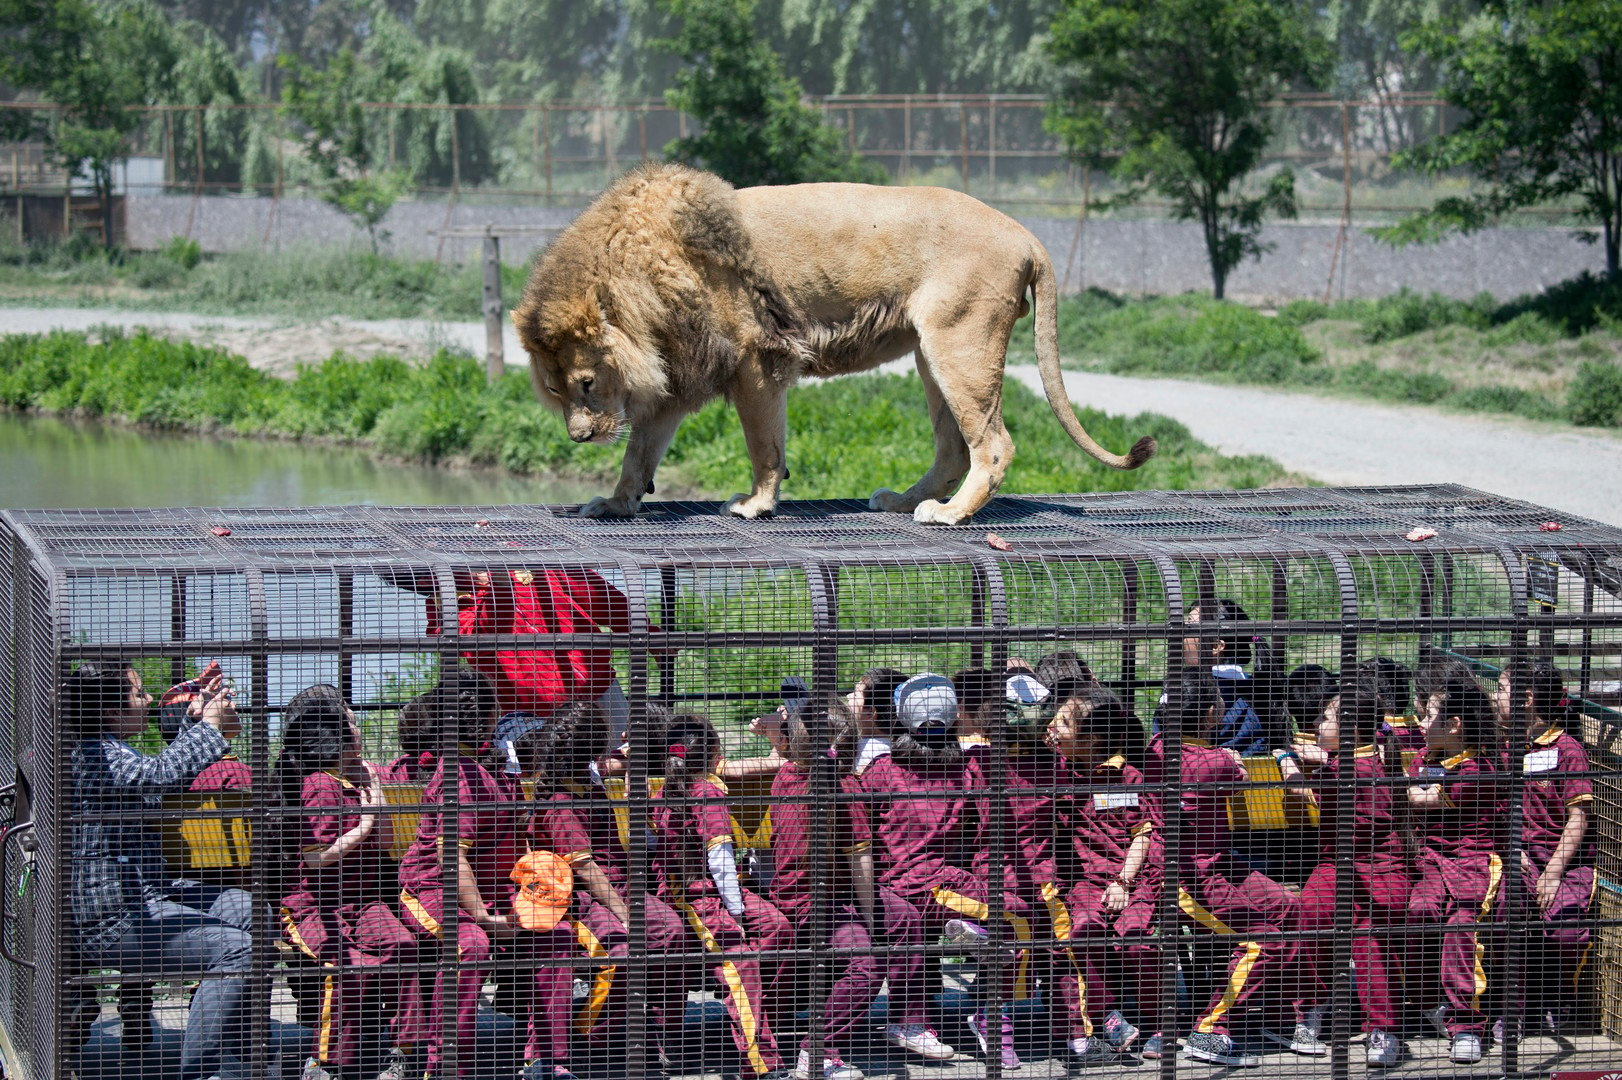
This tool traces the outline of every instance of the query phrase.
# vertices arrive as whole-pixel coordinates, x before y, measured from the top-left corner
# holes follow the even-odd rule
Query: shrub
[[[1622,279],[1610,279],[1585,272],[1575,278],[1561,282],[1539,293],[1517,297],[1498,308],[1493,317],[1494,323],[1509,323],[1528,313],[1534,313],[1558,328],[1567,336],[1578,336],[1601,325],[1605,318],[1622,321]]]
[[[1423,404],[1433,404],[1446,398],[1454,390],[1452,382],[1443,376],[1427,372],[1408,372],[1381,368],[1369,361],[1360,361],[1341,369],[1338,382],[1341,387],[1357,391],[1371,397],[1385,400]]]
[[[194,239],[178,235],[171,238],[167,245],[162,249],[161,254],[167,259],[184,270],[189,271],[195,268],[202,259],[202,250],[200,242]]]
[[[1331,309],[1327,304],[1311,300],[1295,300],[1284,305],[1277,311],[1277,318],[1285,324],[1298,327],[1329,317]]]
[[[1364,339],[1371,344],[1387,341],[1452,324],[1459,324],[1478,329],[1487,329],[1495,303],[1490,294],[1483,293],[1468,302],[1445,297],[1437,293],[1421,295],[1404,288],[1397,293],[1367,304],[1359,319]]]
[[[1590,426],[1622,426],[1622,365],[1613,362],[1597,361],[1586,361],[1581,364],[1575,377],[1568,388],[1567,411],[1572,423]]]
[[[1445,399],[1447,404],[1470,411],[1506,413],[1530,419],[1557,420],[1564,418],[1565,410],[1542,394],[1519,388],[1494,385],[1473,387],[1457,391]]]
[[[1526,311],[1488,330],[1482,340],[1484,345],[1495,348],[1513,344],[1550,345],[1564,337],[1562,328],[1535,311]]]

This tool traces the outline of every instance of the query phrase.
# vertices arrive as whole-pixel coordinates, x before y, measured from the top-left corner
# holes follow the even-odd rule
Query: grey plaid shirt
[[[108,735],[80,742],[70,753],[70,802],[69,905],[81,950],[93,951],[113,945],[150,901],[160,899],[172,890],[172,882],[162,854],[160,830],[156,822],[143,820],[147,811],[161,806],[163,795],[184,791],[196,774],[227,751],[228,743],[212,724],[195,723],[158,755],[144,755],[127,743]]]

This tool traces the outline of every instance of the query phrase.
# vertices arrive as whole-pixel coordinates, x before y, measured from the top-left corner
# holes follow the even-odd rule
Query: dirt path
[[[1339,486],[1453,481],[1622,526],[1622,437],[1549,425],[1252,388],[1071,372],[1065,378],[1072,401],[1114,413],[1160,412],[1186,423],[1196,437],[1228,454],[1264,454],[1291,471]],[[213,342],[246,356],[258,367],[285,373],[296,363],[319,361],[338,348],[362,357],[386,351],[421,356],[444,344],[482,355],[483,324],[406,320],[364,322],[330,319],[318,322],[90,309],[0,308],[0,331],[43,332],[54,328],[85,329],[100,324],[149,327],[179,337]],[[1009,374],[1041,393],[1035,367],[1014,367]],[[506,347],[510,364],[524,361],[510,327]],[[910,363],[891,367],[910,371]]]
[[[1262,454],[1291,470],[1333,485],[1371,485],[1446,482],[1458,483],[1622,526],[1622,438],[1595,430],[1576,430],[1556,425],[1445,412],[1417,406],[1392,406],[1256,388],[1073,372],[1064,377],[1072,402],[1127,416],[1143,410],[1166,414],[1186,424],[1197,438],[1228,454]],[[1040,380],[1035,367],[1018,367],[1009,372],[1040,393]]]

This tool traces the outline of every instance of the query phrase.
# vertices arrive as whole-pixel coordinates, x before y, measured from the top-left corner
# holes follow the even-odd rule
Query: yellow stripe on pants
[[[617,970],[615,965],[610,964],[599,968],[587,1000],[577,1014],[574,1027],[577,1033],[583,1036],[590,1034],[599,1020],[613,986]],[[577,941],[587,954],[595,958],[606,958],[609,954],[591,929],[581,920],[572,920]]]
[[[941,886],[933,890],[932,895],[936,902],[949,910],[966,916],[978,922],[986,922],[990,916],[989,907],[984,903]],[[1016,951],[1018,956],[1013,993],[1014,1000],[1029,999],[1028,982],[1029,950],[1022,948]],[[1012,929],[1017,942],[1029,943],[1032,939],[1029,921],[1006,910],[1003,916]]]
[[[749,1062],[757,1075],[763,1075],[770,1070],[758,1049],[757,1025],[752,1005],[735,964],[730,959],[721,962],[723,977],[738,1013],[740,1026],[744,1035]],[[718,941],[689,902],[676,897],[673,902],[686,918],[707,952],[723,953]]]

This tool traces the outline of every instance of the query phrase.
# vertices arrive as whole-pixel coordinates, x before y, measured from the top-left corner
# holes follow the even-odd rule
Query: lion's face
[[[564,414],[568,436],[575,442],[614,442],[624,433],[627,421],[627,392],[613,345],[612,330],[586,339],[572,338],[533,347],[526,343],[530,356],[532,381],[540,401]]]

